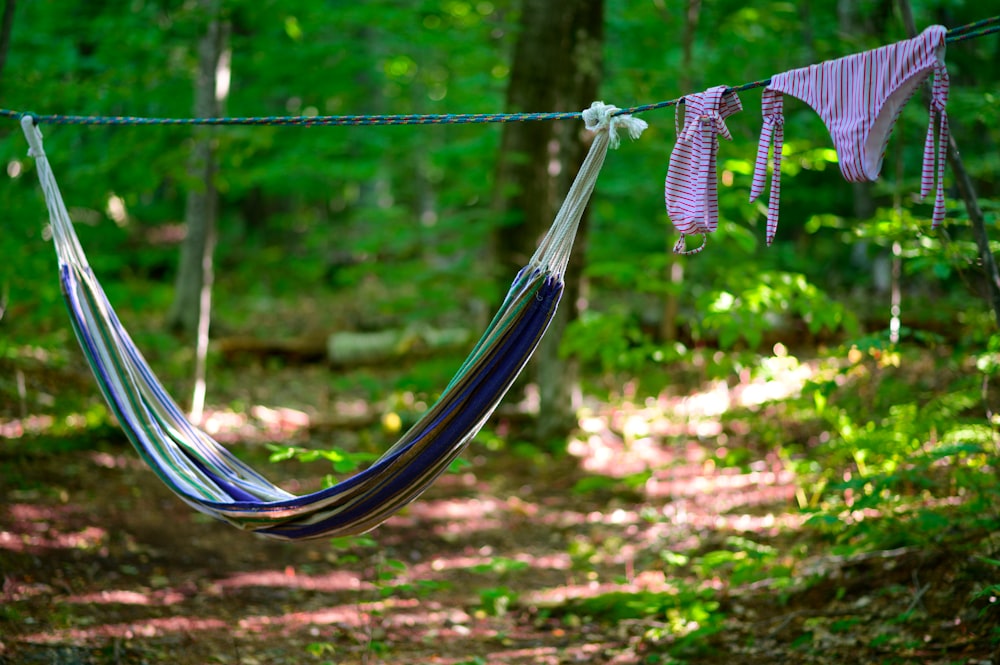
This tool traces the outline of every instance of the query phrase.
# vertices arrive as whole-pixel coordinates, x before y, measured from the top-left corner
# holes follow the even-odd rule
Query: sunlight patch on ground
[[[580,428],[589,435],[610,432],[629,444],[652,437],[680,436],[713,437],[722,433],[720,418],[735,408],[757,409],[765,403],[784,400],[797,396],[806,382],[815,377],[819,369],[818,362],[802,362],[793,356],[778,355],[761,359],[756,371],[743,370],[733,384],[725,380],[713,381],[686,395],[676,396],[666,392],[646,398],[642,403],[627,400],[609,409],[598,405],[584,411],[580,420]]]
[[[728,421],[729,432],[724,431],[724,415],[737,407],[756,411],[767,403],[795,397],[819,369],[812,363],[802,363],[782,352],[763,360],[755,372],[744,371],[735,386],[725,381],[711,382],[700,391],[677,397],[665,393],[641,402],[625,401],[610,408],[594,408],[581,416],[581,434],[569,442],[568,452],[578,458],[584,471],[625,481],[636,477],[646,498],[663,503],[659,518],[689,527],[761,532],[801,525],[801,516],[787,513],[786,507],[795,500],[797,476],[774,454],[736,466],[719,466],[730,448],[739,447],[743,420]],[[614,513],[601,517],[613,523]],[[623,522],[635,523],[631,516]]]
[[[640,439],[631,445],[610,430],[592,434],[584,441],[577,439],[570,443],[570,453],[580,457],[583,468],[592,473],[621,478],[644,473],[650,474],[641,487],[649,499],[665,502],[663,512],[671,521],[705,527],[717,527],[736,523],[750,530],[768,529],[776,525],[774,514],[760,515],[731,515],[726,513],[774,505],[786,505],[795,499],[796,476],[780,459],[774,458],[752,462],[749,469],[717,466],[711,456],[714,451],[696,441],[690,441],[680,448],[649,438]],[[606,523],[636,523],[637,515],[616,511],[588,516],[589,520],[599,520]]]
[[[676,526],[690,526],[694,528],[736,532],[740,533],[751,532],[761,534],[776,535],[783,530],[800,528],[807,516],[782,512],[757,515],[748,513],[720,514],[681,504],[671,504],[662,510],[664,518],[671,520]]]
[[[431,523],[429,527],[434,534],[445,537],[472,532],[509,529],[511,518],[521,518],[530,517],[537,513],[538,509],[536,505],[525,502],[515,495],[505,500],[493,498],[480,499],[476,498],[464,499],[422,500],[410,504],[403,513],[395,515],[389,519],[387,523],[397,527],[413,527],[417,525]]]
[[[342,429],[355,430],[378,421],[371,404],[363,400],[340,400],[323,407],[323,415],[318,416],[299,409],[281,406],[253,405],[246,411],[223,408],[207,408],[200,424],[207,433],[223,443],[254,442],[280,442],[306,436],[312,430]]]
[[[255,615],[242,618],[237,623],[240,630],[248,632],[287,635],[308,626],[337,626],[343,629],[358,629],[370,625],[372,615],[377,615],[380,625],[384,627],[401,626],[436,626],[468,622],[471,617],[462,610],[434,610],[422,609],[418,613],[412,610],[423,607],[418,599],[391,598],[383,601],[350,603],[312,610],[287,612],[273,615]]]
[[[76,512],[70,506],[48,506],[20,503],[7,506],[8,517],[12,520],[11,527],[13,531],[0,530],[0,548],[16,552],[38,553],[47,549],[73,549],[88,550],[96,548],[106,543],[109,534],[105,529],[94,526],[88,526],[72,531],[61,531],[52,525],[66,523],[67,517]]]
[[[0,439],[16,439],[28,434],[42,434],[54,425],[54,417],[47,415],[30,415],[23,418],[8,420],[0,420]]]
[[[108,469],[147,469],[144,462],[133,454],[119,454],[115,455],[105,452],[93,452],[89,456],[92,462],[97,466]]]
[[[27,600],[36,596],[48,596],[53,594],[53,589],[49,584],[34,582],[26,582],[11,576],[5,576],[0,591],[0,600],[4,604]]]
[[[25,642],[38,644],[77,643],[87,643],[102,642],[111,639],[132,639],[140,637],[152,637],[169,634],[182,634],[216,630],[225,630],[228,626],[222,619],[210,618],[197,618],[177,616],[101,625],[84,628],[75,628],[47,631],[26,635],[18,639]]]
[[[595,597],[611,593],[637,593],[643,591],[669,593],[679,593],[679,588],[667,582],[663,573],[659,571],[650,571],[641,573],[627,583],[616,581],[601,582],[596,580],[580,584],[565,584],[557,587],[537,590],[523,596],[523,600],[525,604],[536,606],[544,608],[561,606],[572,600]]]
[[[417,519],[452,521],[457,520],[480,520],[490,516],[496,516],[498,512],[508,512],[508,507],[502,502],[492,498],[486,499],[452,499],[431,501],[425,500],[412,504],[409,509],[410,514]]]
[[[560,665],[568,663],[604,663],[608,665],[635,661],[607,661],[604,657],[605,652],[617,646],[609,642],[594,642],[582,644],[568,644],[564,646],[513,646],[503,649],[491,648],[480,643],[471,646],[480,647],[476,654],[481,658],[485,658],[484,663],[530,663],[534,665]],[[474,662],[470,657],[447,657],[431,656],[428,662],[437,665],[461,665]],[[539,641],[537,634],[527,634],[520,638],[519,642],[535,643]],[[558,638],[567,635],[563,629],[554,629],[550,635]],[[510,637],[497,635],[494,639],[502,639],[507,642],[511,641]],[[483,642],[483,637],[477,638]]]
[[[494,650],[487,653],[491,661],[503,661],[527,659],[539,665],[556,665],[566,661],[561,660],[558,650],[554,647],[530,647],[526,648],[509,649],[501,651]]]
[[[103,528],[90,526],[74,532],[60,532],[48,531],[44,534],[34,533],[17,533],[6,531],[0,531],[0,549],[5,549],[17,552],[28,552],[37,553],[45,549],[93,549],[107,540],[107,532]]]
[[[492,555],[492,548],[482,548],[483,553],[476,556],[469,555],[439,556],[426,563],[416,564],[410,567],[410,576],[419,579],[429,578],[434,573],[454,570],[465,571],[477,566],[489,566],[496,565],[497,558]],[[541,556],[537,556],[527,553],[520,553],[510,558],[515,561],[527,564],[530,569],[568,570],[571,566],[571,560],[568,554],[559,552]]]
[[[818,362],[801,362],[793,356],[779,355],[762,359],[756,377],[752,378],[741,376],[741,381],[734,390],[736,404],[745,407],[758,406],[770,401],[785,400],[799,395],[803,386],[818,373]]]
[[[174,605],[187,599],[185,595],[175,590],[163,590],[144,592],[118,589],[116,590],[104,590],[96,593],[72,595],[60,600],[64,603],[85,604],[114,604],[148,606],[163,606]]]
[[[233,574],[212,584],[213,589],[230,590],[257,587],[283,588],[327,592],[357,591],[364,586],[369,588],[370,584],[363,582],[356,572],[337,570],[322,574],[306,574],[291,567],[280,570],[258,570]]]
[[[716,505],[731,504],[730,507],[765,504],[778,500],[791,498],[794,494],[786,496],[788,489],[794,489],[795,475],[789,470],[782,468],[771,470],[742,472],[736,468],[716,468],[707,465],[694,468],[702,473],[689,473],[690,468],[671,469],[662,475],[651,477],[644,488],[650,497],[693,497],[712,495],[717,497]]]
[[[284,407],[272,408],[261,405],[255,405],[246,413],[229,410],[207,410],[202,421],[202,427],[208,434],[225,441],[266,439],[276,441],[289,439],[310,426],[310,418],[305,412]]]
[[[417,600],[390,600],[380,602],[345,604],[308,611],[282,612],[272,615],[252,615],[241,618],[233,624],[221,618],[205,617],[172,617],[143,619],[129,622],[109,623],[87,627],[48,630],[19,637],[21,641],[39,644],[71,643],[82,644],[95,643],[113,639],[147,638],[175,634],[191,634],[205,631],[234,630],[239,634],[253,633],[286,635],[312,627],[335,626],[345,630],[356,630],[369,626],[372,613],[378,613],[381,625],[389,626],[439,625],[445,623],[464,623],[470,619],[466,613],[453,610],[410,612],[394,610],[420,607]]]

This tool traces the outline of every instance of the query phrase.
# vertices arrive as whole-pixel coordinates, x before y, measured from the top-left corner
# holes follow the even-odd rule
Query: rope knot
[[[621,110],[616,107],[596,100],[590,107],[581,113],[587,129],[596,133],[606,129],[608,133],[610,147],[617,148],[620,142],[617,130],[620,127],[626,130],[632,139],[637,139],[648,126],[646,122],[627,114],[616,114]]]
[[[46,156],[41,142],[42,135],[38,125],[38,117],[32,113],[24,113],[20,120],[21,125],[29,144],[28,156],[36,159]]]

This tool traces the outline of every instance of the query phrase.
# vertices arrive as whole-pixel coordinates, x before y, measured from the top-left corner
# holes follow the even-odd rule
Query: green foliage
[[[378,458],[376,453],[349,451],[336,448],[310,449],[287,445],[267,444],[267,448],[272,452],[269,459],[272,463],[295,459],[304,463],[309,463],[321,460],[330,462],[335,473],[340,474],[349,474]],[[335,483],[334,478],[328,478],[328,486]]]
[[[650,363],[664,364],[680,359],[686,349],[681,345],[659,345],[642,329],[634,314],[623,309],[605,312],[589,311],[569,324],[566,334],[560,346],[560,354],[565,357],[574,357],[598,369],[603,374],[626,373],[638,372]]]
[[[742,585],[766,578],[786,578],[791,575],[787,569],[775,565],[779,552],[771,546],[756,542],[748,538],[736,536],[731,536],[726,539],[726,544],[730,549],[713,550],[693,559],[689,564],[701,578],[724,577],[733,585]]]
[[[700,337],[711,336],[717,339],[719,347],[727,349],[742,341],[751,349],[758,349],[766,332],[789,328],[789,318],[804,322],[809,332],[814,335],[824,332],[835,333],[843,329],[850,333],[858,331],[858,323],[842,304],[835,301],[813,284],[809,283],[804,275],[782,272],[763,272],[748,275],[742,272],[733,272],[730,288],[705,293],[698,301],[698,311],[702,312],[700,320],[695,325],[695,334]]]
[[[986,584],[982,589],[975,593],[974,600],[986,601],[979,613],[981,617],[989,615],[995,617],[1000,611],[1000,583]],[[978,557],[978,559],[991,566],[995,569],[1000,569],[1000,560],[987,557]],[[995,573],[1000,573],[1000,570],[995,570]]]
[[[510,588],[506,586],[479,589],[480,606],[481,610],[487,615],[501,617],[505,615],[516,603],[518,599],[518,594]]]
[[[651,476],[651,472],[643,471],[634,474],[630,474],[622,478],[616,478],[600,475],[585,476],[575,483],[571,490],[575,494],[586,495],[590,494],[609,493],[618,496],[639,490]]]
[[[469,568],[470,572],[481,574],[490,573],[496,575],[504,575],[528,569],[529,565],[525,562],[505,557],[494,557],[487,563],[475,565]]]
[[[325,656],[332,656],[336,655],[338,648],[335,643],[327,642],[311,642],[306,647],[306,652],[317,659]],[[326,661],[330,663],[334,661]]]
[[[961,356],[937,359],[936,366],[925,369],[934,375],[914,383],[914,371],[906,371],[908,364],[918,362],[918,356],[904,347],[870,345],[865,353],[854,347],[853,360],[839,368],[827,379],[810,384],[802,399],[811,400],[824,430],[824,442],[809,453],[810,458],[824,462],[810,474],[814,499],[809,523],[849,547],[919,545],[935,539],[947,525],[959,520],[974,526],[987,524],[995,510],[994,476],[991,465],[996,453],[997,435],[993,424],[983,422],[977,411],[982,401],[982,378],[957,371]],[[950,495],[958,487],[962,501],[956,509],[934,508],[935,497]],[[975,362],[982,368],[992,372],[992,361],[981,356]]]
[[[684,656],[703,652],[705,639],[723,629],[725,615],[720,612],[720,604],[710,590],[691,590],[672,593],[644,591],[636,592],[613,592],[574,601],[566,610],[587,619],[613,623],[634,619],[658,622],[644,632],[643,639],[654,645],[666,645],[668,653],[674,656]]]

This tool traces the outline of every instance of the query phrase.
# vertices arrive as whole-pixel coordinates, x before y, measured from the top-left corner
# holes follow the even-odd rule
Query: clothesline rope
[[[168,125],[349,126],[399,125],[480,124],[564,120],[580,120],[580,111],[568,112],[458,114],[340,115],[183,118],[138,117],[134,116],[87,116],[81,115],[39,114],[0,108],[0,116],[19,120],[25,117],[31,117],[35,124],[76,125],[96,126],[101,125],[135,126]],[[1000,14],[948,30],[946,42],[957,42],[1000,32]],[[680,98],[618,109],[614,115],[631,115],[677,105],[685,101]],[[725,89],[727,94],[767,86],[772,80],[768,78]]]

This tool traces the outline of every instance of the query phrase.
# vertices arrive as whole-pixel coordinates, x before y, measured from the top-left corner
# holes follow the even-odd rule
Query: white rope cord
[[[540,243],[529,264],[562,276],[568,263],[579,223],[588,203],[605,160],[608,148],[617,148],[620,143],[618,128],[626,130],[631,138],[637,139],[648,126],[646,122],[627,114],[613,115],[619,108],[596,101],[581,114],[586,128],[596,134],[586,157],[563,202],[549,231]]]
[[[56,250],[61,262],[67,264],[74,263],[83,268],[87,267],[86,257],[72,229],[72,223],[51,170],[43,147],[42,134],[31,117],[27,116],[21,118],[21,125],[29,146],[29,155],[35,159],[44,196],[52,224],[58,228],[53,230],[53,236],[56,240]]]

